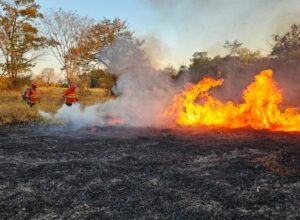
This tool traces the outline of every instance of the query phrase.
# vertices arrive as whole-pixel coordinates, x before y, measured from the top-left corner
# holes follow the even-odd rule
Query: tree
[[[225,60],[226,59],[219,56],[216,56],[212,58],[208,57],[208,53],[206,52],[197,52],[193,54],[193,58],[191,59],[191,63],[189,67],[189,70],[193,77],[193,80],[197,81],[204,76],[208,75],[214,77],[220,77],[221,73],[220,67],[224,64]]]
[[[163,73],[168,75],[173,78],[175,78],[177,76],[177,72],[175,68],[172,66],[170,65],[166,67],[162,70]]]
[[[286,59],[292,58],[293,59],[300,59],[300,25],[293,24],[288,32],[281,36],[279,35],[273,35],[274,45],[272,49],[271,55],[273,55],[277,57],[277,58]]]
[[[33,0],[1,0],[0,3],[2,10],[0,13],[0,48],[1,58],[0,65],[1,71],[0,75],[10,77],[14,82],[21,73],[28,71],[35,65],[34,62],[40,54],[34,53],[42,48],[46,47],[49,43],[45,37],[41,35],[37,27],[36,23],[38,20],[43,18],[43,14],[39,12],[40,6]],[[12,86],[15,86],[13,82]]]
[[[193,58],[190,60],[191,62],[189,69],[193,75],[196,75],[197,79],[200,78],[205,75],[209,74],[209,73],[211,69],[211,58],[209,57],[207,52],[196,52],[193,54]]]
[[[179,69],[176,74],[176,75],[171,78],[175,79],[178,79],[185,74],[189,72],[189,70],[187,66],[183,65],[182,64],[179,68]]]
[[[198,66],[200,64],[202,66],[207,66],[209,63],[211,59],[211,58],[208,57],[208,53],[206,52],[196,52],[193,54],[193,58],[191,59],[192,65],[191,63],[191,67],[196,66]]]
[[[111,90],[111,89],[116,82],[117,78],[116,76],[107,72],[105,72],[102,70],[93,70],[89,73],[90,83],[90,87],[93,88],[102,88],[106,89]]]
[[[260,52],[259,50],[253,51],[252,51],[247,48],[240,48],[237,52],[237,54],[241,62],[245,64],[248,64],[261,58]]]
[[[260,52],[259,50],[253,51],[245,47],[242,47],[243,43],[240,42],[236,40],[232,42],[229,41],[225,41],[224,48],[226,48],[229,52],[229,57],[234,58],[242,64],[248,64],[261,58]]]
[[[126,22],[122,21],[118,18],[111,20],[104,18],[101,22],[91,25],[87,31],[81,33],[77,47],[72,48],[70,51],[70,56],[75,57],[79,57],[81,66],[84,71],[89,71],[99,64],[104,65],[108,69],[110,69],[109,63],[106,62],[107,54],[105,57],[104,53],[107,52],[114,42],[122,40],[132,40],[132,32],[129,31]],[[99,51],[103,51],[101,55],[99,55]]]
[[[55,57],[61,65],[63,70],[65,70],[66,74],[66,79],[68,83],[70,83],[76,80],[76,75],[79,75],[80,63],[79,56],[75,53],[70,52],[75,48],[78,48],[81,41],[81,37],[89,28],[92,25],[93,21],[87,17],[83,17],[72,11],[65,11],[61,9],[57,10],[52,10],[47,13],[43,21],[44,32],[50,39],[53,46],[51,50]]]
[[[55,83],[53,82],[57,81],[54,70],[53,68],[43,68],[39,74],[35,77],[35,81],[39,82],[39,84],[43,84],[47,86],[51,85],[51,83]]]
[[[236,56],[238,52],[239,48],[240,49],[242,45],[242,43],[236,40],[232,42],[228,41],[225,41],[224,48],[225,48],[229,51],[229,55],[232,56]]]
[[[116,39],[114,43],[109,47],[105,47],[98,51],[97,58],[100,65],[105,65],[106,71],[118,76],[131,69],[135,66],[139,65],[140,66],[148,64],[147,59],[145,56],[145,52],[142,48],[144,41],[139,40],[135,38],[122,38],[120,39]]]

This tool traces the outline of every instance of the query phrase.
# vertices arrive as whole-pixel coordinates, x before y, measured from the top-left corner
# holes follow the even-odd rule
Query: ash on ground
[[[0,128],[0,219],[299,219],[300,199],[300,134],[246,130],[235,130],[227,131],[216,129],[198,131],[188,130],[166,130],[150,128],[119,128],[109,127],[66,131],[65,127],[41,126],[4,127]]]

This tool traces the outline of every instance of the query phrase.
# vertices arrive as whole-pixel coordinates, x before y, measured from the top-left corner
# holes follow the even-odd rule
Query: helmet
[[[35,88],[37,87],[37,83],[36,82],[32,82],[31,86]]]
[[[70,88],[72,89],[76,89],[77,87],[77,85],[76,84],[72,84]]]

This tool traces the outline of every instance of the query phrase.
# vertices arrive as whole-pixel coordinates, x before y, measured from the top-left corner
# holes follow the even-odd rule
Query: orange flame
[[[250,127],[256,129],[267,129],[275,131],[300,131],[300,115],[295,108],[287,108],[282,112],[279,107],[282,102],[282,95],[275,82],[272,78],[273,70],[264,70],[255,77],[255,81],[246,88],[243,93],[243,98],[244,102],[240,104],[235,104],[230,101],[224,103],[212,96],[208,93],[209,89],[222,85],[224,79],[215,79],[207,77],[202,80],[197,84],[189,87],[174,98],[173,103],[170,107],[167,112],[168,115],[176,115],[176,123],[183,126],[210,126],[230,128],[235,128]]]
[[[119,117],[107,117],[105,123],[108,125],[113,125],[120,124],[124,123],[124,119]]]

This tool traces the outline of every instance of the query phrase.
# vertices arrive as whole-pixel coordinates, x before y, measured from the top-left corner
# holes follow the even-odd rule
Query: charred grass
[[[7,219],[299,219],[300,159],[300,135],[250,131],[222,131],[214,130],[191,134],[182,131],[132,128],[97,128],[97,132],[90,132],[87,128],[80,131],[69,131],[62,127],[4,127],[0,133],[0,219]],[[281,172],[283,169],[292,172]]]

